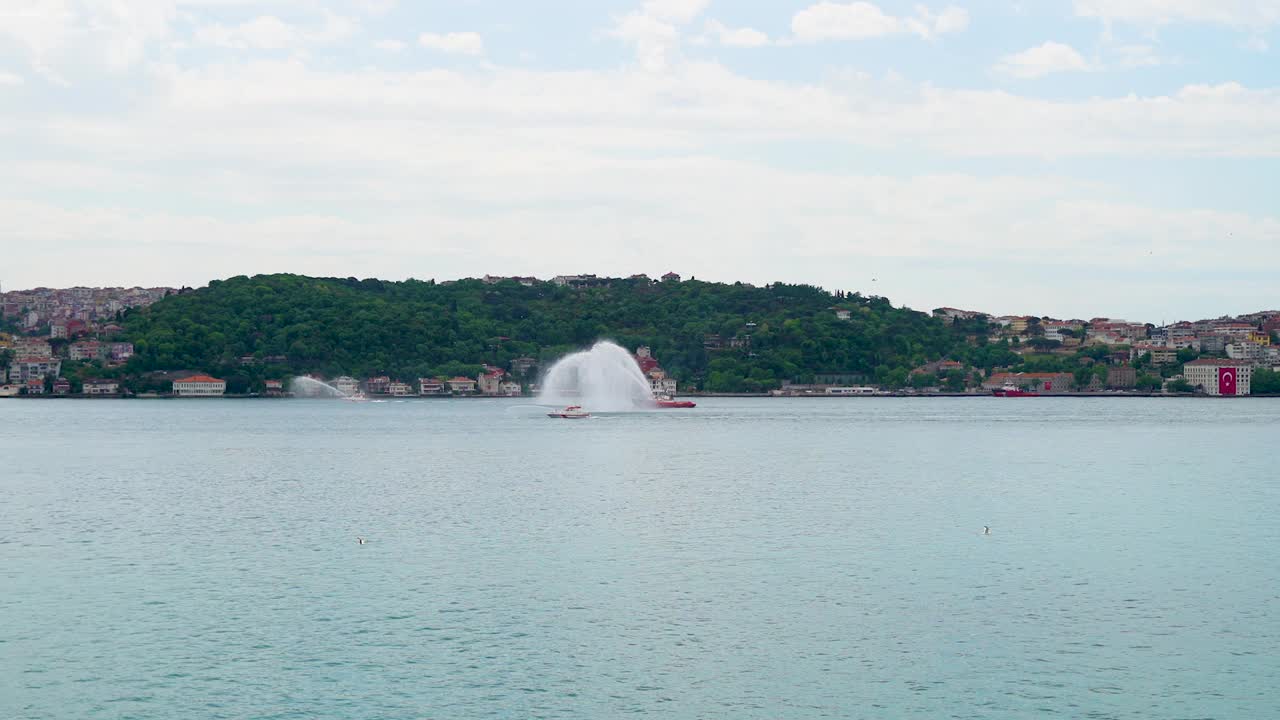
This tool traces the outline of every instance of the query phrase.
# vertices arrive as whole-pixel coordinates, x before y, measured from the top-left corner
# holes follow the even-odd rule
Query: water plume
[[[347,394],[335,387],[317,379],[305,376],[293,377],[288,386],[295,397],[310,398],[345,398]]]
[[[538,398],[541,403],[554,406],[577,405],[594,412],[623,412],[649,408],[655,405],[650,384],[631,354],[614,342],[600,341],[588,350],[571,354],[559,360],[543,376]]]

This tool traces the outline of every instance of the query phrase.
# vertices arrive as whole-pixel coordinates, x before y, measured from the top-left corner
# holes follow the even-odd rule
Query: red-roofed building
[[[1070,373],[1005,373],[993,374],[983,382],[982,387],[987,390],[997,390],[1008,384],[1035,392],[1058,393],[1070,392],[1074,384],[1074,376]]]
[[[474,393],[476,390],[476,381],[472,379],[464,377],[455,377],[446,381],[452,393]]]
[[[477,379],[480,393],[486,395],[497,395],[501,394],[501,384],[505,374],[502,369],[485,366],[485,371],[480,374]]]
[[[225,394],[226,384],[225,380],[215,378],[205,375],[197,375],[173,381],[173,394],[182,397],[220,397]]]

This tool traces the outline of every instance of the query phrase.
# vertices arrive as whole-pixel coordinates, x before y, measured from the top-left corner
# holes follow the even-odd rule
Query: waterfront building
[[[359,384],[357,380],[348,376],[340,376],[332,381],[332,386],[345,395],[355,395],[359,390]]]
[[[83,382],[82,390],[84,395],[113,395],[119,393],[119,386],[118,381],[114,380],[98,379],[90,379]]]
[[[264,380],[264,387],[265,393],[269,396],[279,396],[284,394],[283,382],[280,380]]]
[[[419,394],[424,396],[433,395],[441,395],[446,393],[447,389],[443,381],[433,378],[419,378]]]
[[[1112,366],[1108,368],[1106,384],[1107,388],[1120,389],[1131,389],[1136,387],[1136,381],[1137,377],[1135,368],[1128,365],[1121,366]]]
[[[1216,396],[1249,395],[1251,391],[1251,382],[1252,368],[1250,363],[1242,361],[1218,359],[1199,359],[1184,364],[1184,376],[1188,383],[1209,395]]]
[[[499,395],[501,391],[500,385],[505,374],[501,369],[491,368],[486,368],[486,371],[481,373],[477,379],[480,393],[486,395]]]
[[[406,383],[394,381],[388,385],[388,394],[397,397],[406,397],[414,395],[413,387]]]
[[[43,379],[32,379],[25,382],[26,392],[29,395],[41,395],[45,394],[45,385]]]
[[[225,394],[226,381],[205,375],[197,375],[173,381],[173,394],[182,397],[219,397]]]
[[[476,381],[470,378],[462,377],[455,377],[448,380],[447,383],[451,392],[461,394],[467,394],[476,392]]]
[[[1010,383],[1020,388],[1027,389],[1034,392],[1057,393],[1063,393],[1070,392],[1074,385],[1074,376],[1070,373],[1011,373],[1006,372],[993,374],[982,383],[983,390],[994,390],[1002,388],[1005,384]]]
[[[388,394],[390,389],[391,379],[387,376],[370,377],[365,383],[368,394]]]
[[[499,394],[508,397],[519,397],[522,393],[522,389],[519,383],[511,380],[505,380],[499,384]]]
[[[53,394],[58,395],[66,395],[70,393],[71,385],[69,381],[65,378],[60,377],[55,379],[52,385]]]

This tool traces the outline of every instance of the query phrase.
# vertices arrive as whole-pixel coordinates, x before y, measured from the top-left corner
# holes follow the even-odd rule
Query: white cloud
[[[0,71],[0,86],[14,86],[24,84],[24,78],[17,74],[6,71]]]
[[[1269,48],[1269,44],[1263,37],[1256,35],[1252,35],[1244,41],[1243,46],[1246,49],[1254,52],[1263,53],[1267,52]]]
[[[995,70],[1000,73],[1023,79],[1036,78],[1053,73],[1091,70],[1091,65],[1070,45],[1048,41],[1039,46],[1006,56],[996,65]]]
[[[74,57],[83,63],[118,73],[135,65],[145,56],[147,47],[169,35],[170,24],[176,16],[175,0],[134,0],[130,2],[92,2],[88,0],[24,0],[5,4],[0,9],[0,40],[7,38],[19,48],[36,72],[60,82],[65,82],[57,67]]]
[[[1169,24],[1178,22],[1216,24],[1242,29],[1258,29],[1280,24],[1280,0],[1075,0],[1074,9],[1078,16],[1095,18],[1110,22],[1116,21],[1145,25]]]
[[[275,16],[262,15],[234,26],[212,24],[198,27],[192,39],[195,44],[228,48],[273,50],[296,49],[312,44],[323,45],[341,42],[354,34],[358,26],[352,20],[325,11],[323,18],[323,23],[316,27],[304,27],[288,23]]]
[[[293,47],[300,42],[302,35],[298,29],[274,16],[260,16],[232,28],[219,24],[210,25],[199,28],[195,33],[194,40],[196,44],[233,48],[279,49]]]
[[[418,37],[418,44],[422,47],[450,54],[479,55],[484,54],[484,43],[481,35],[475,32],[451,32],[443,34],[424,32]]]
[[[406,43],[393,39],[383,39],[375,43],[375,47],[378,49],[390,52],[400,52],[406,48]]]
[[[665,71],[681,57],[682,27],[696,19],[709,4],[711,0],[646,0],[638,10],[630,12],[618,19],[609,34],[632,46],[636,54],[636,64],[647,72],[656,73]],[[705,44],[706,38],[694,38],[694,43]]]
[[[641,13],[656,20],[680,24],[687,24],[701,14],[710,3],[710,0],[646,0],[642,7]]]
[[[770,43],[768,35],[753,28],[730,28],[715,20],[708,20],[705,26],[704,38],[711,38],[720,45],[731,47],[753,48],[765,46]]]
[[[967,10],[950,5],[937,14],[923,6],[916,6],[916,15],[900,17],[887,14],[878,6],[870,2],[859,1],[847,3],[824,1],[798,11],[792,18],[791,27],[796,40],[800,42],[816,42],[824,40],[861,39],[908,33],[912,33],[924,38],[962,31],[967,28],[969,20]]]
[[[1151,67],[1168,64],[1170,60],[1159,55],[1155,47],[1148,45],[1127,45],[1114,48],[1111,52],[1116,56],[1115,65],[1121,68],[1130,68]]]

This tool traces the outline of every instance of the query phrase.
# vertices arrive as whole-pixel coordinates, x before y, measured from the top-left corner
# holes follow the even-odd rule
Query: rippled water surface
[[[418,401],[360,404],[317,401],[0,401],[0,718],[903,718],[1268,718],[1280,715],[1280,402],[1113,399],[967,399],[705,400],[697,409],[557,421],[518,401]]]

